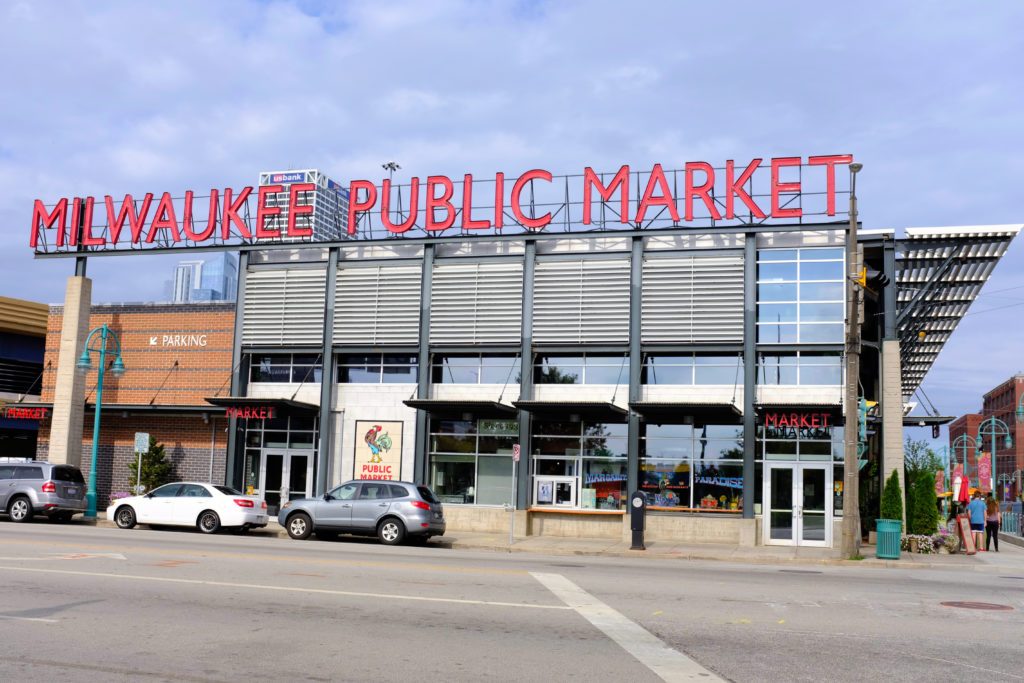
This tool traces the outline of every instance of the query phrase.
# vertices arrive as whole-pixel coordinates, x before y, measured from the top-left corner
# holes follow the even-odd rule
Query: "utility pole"
[[[861,536],[859,510],[859,471],[858,454],[859,384],[861,333],[859,316],[860,290],[857,284],[860,269],[857,230],[857,203],[855,191],[856,174],[861,170],[862,163],[850,163],[851,180],[847,256],[848,270],[846,284],[848,310],[845,348],[846,358],[846,379],[844,407],[845,416],[844,429],[844,481],[841,553],[847,559],[859,555]]]

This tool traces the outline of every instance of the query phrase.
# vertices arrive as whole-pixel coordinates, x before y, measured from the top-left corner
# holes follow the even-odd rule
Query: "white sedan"
[[[114,521],[119,528],[130,529],[138,523],[163,525],[194,526],[204,533],[214,533],[224,526],[245,529],[267,526],[268,519],[266,502],[257,497],[245,495],[230,487],[205,483],[179,482],[161,486],[146,494],[115,500],[106,510],[107,519]]]

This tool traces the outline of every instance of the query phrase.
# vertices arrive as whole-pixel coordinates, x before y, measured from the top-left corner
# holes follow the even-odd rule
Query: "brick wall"
[[[97,506],[100,511],[106,508],[110,492],[127,492],[133,484],[127,465],[134,457],[134,433],[147,432],[164,446],[174,480],[210,481],[212,439],[213,483],[224,484],[228,425],[223,409],[205,403],[205,397],[228,395],[234,328],[234,303],[217,302],[181,304],[124,304],[92,306],[89,329],[105,324],[119,337],[126,373],[118,380],[109,371],[105,373],[97,461]],[[51,306],[48,321],[41,401],[53,401],[63,310],[63,306]],[[205,423],[201,412],[162,413],[132,412],[126,418],[116,405],[197,406],[210,409]],[[93,413],[86,412],[83,427],[81,469],[88,478],[92,451]],[[36,455],[46,460],[49,450],[50,416],[40,421]],[[94,368],[87,376],[86,402],[94,403],[97,374]],[[98,353],[92,352],[93,368],[98,365]]]

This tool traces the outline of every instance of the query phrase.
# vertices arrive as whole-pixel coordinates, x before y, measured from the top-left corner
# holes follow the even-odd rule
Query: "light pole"
[[[92,368],[90,352],[94,350],[99,352],[99,357],[91,459],[87,497],[87,510],[85,514],[85,519],[95,519],[97,514],[96,486],[97,474],[97,458],[102,397],[108,339],[112,339],[117,355],[111,366],[111,372],[116,379],[124,373],[125,367],[121,358],[121,349],[119,341],[114,332],[105,323],[90,332],[82,354],[76,364],[76,368],[83,376]],[[94,339],[99,340],[97,348],[92,346]],[[96,333],[101,333],[96,339]]]
[[[1009,496],[1008,495],[1009,482],[1010,483],[1014,481],[1014,476],[1010,474],[1005,473],[998,475],[998,483],[1003,487],[1003,493],[1002,500],[1008,500]]]
[[[857,226],[857,207],[855,189],[856,174],[862,169],[862,164],[854,162],[849,165],[851,180],[849,215],[849,229],[847,239],[847,263],[846,292],[848,307],[846,341],[846,370],[844,440],[844,481],[842,536],[842,553],[844,558],[853,558],[859,554],[861,536],[859,510],[858,425],[859,410],[858,391],[860,364],[859,290],[857,286],[859,270]]]
[[[1013,443],[1009,427],[1007,424],[1000,419],[993,416],[983,421],[978,428],[978,439],[979,445],[983,446],[984,442],[983,436],[989,435],[991,446],[990,488],[995,494],[996,468],[996,454],[997,448],[996,437],[1005,435],[1004,449],[1009,449],[1013,447]],[[979,471],[979,489],[981,488],[980,473]]]
[[[954,440],[952,447],[954,458],[956,458],[956,452],[958,448],[962,449],[963,476],[967,477],[969,486],[970,482],[970,478],[967,465],[967,456],[968,448],[973,448],[976,453],[980,446],[980,442],[968,434],[962,434]]]

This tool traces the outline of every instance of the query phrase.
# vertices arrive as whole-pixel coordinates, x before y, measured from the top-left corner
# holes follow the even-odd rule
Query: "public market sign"
[[[638,172],[626,164],[613,173],[598,173],[587,166],[581,174],[556,177],[540,168],[510,179],[500,172],[483,180],[466,173],[460,180],[437,174],[396,186],[387,178],[379,186],[371,180],[353,180],[348,187],[348,211],[327,221],[343,227],[347,240],[375,240],[399,236],[436,237],[452,229],[459,235],[509,232],[534,233],[556,225],[563,231],[616,230],[732,224],[826,220],[836,216],[837,185],[837,170],[852,163],[852,154],[806,157],[756,158],[745,163],[728,160],[722,168],[703,161],[686,162],[681,169],[665,171],[660,163]],[[313,232],[308,219],[300,226],[297,217],[313,214],[314,183],[295,182],[288,174],[275,175],[270,186],[212,189],[202,197],[189,190],[183,198],[149,192],[139,199],[128,193],[119,201],[109,194],[99,201],[92,197],[61,198],[51,205],[38,198],[33,205],[29,243],[38,255],[80,256],[107,251],[150,251],[168,248],[312,243]],[[287,212],[284,206],[278,192],[287,195]]]

